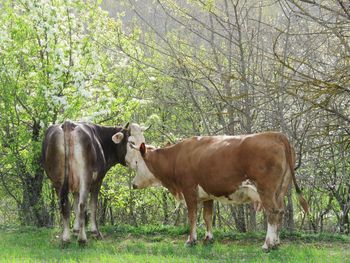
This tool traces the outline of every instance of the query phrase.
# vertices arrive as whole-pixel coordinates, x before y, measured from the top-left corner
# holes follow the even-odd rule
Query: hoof
[[[274,250],[278,249],[279,245],[280,244],[267,245],[266,243],[262,246],[262,250],[265,252],[269,252],[270,250]]]
[[[277,250],[279,248],[280,244],[281,243],[277,243],[272,246],[271,247],[272,250]]]
[[[91,234],[93,238],[98,240],[102,240],[103,238],[102,234],[98,231],[92,231]]]
[[[78,240],[79,247],[85,247],[87,244],[87,240]]]
[[[61,243],[61,248],[67,248],[69,246],[70,242],[70,240],[62,240]]]
[[[205,245],[213,244],[214,242],[214,238],[211,238],[209,237],[207,235],[203,241]]]
[[[196,240],[187,240],[185,244],[186,247],[194,247],[196,244]]]
[[[79,232],[79,229],[73,229],[73,234],[74,236],[78,236]]]

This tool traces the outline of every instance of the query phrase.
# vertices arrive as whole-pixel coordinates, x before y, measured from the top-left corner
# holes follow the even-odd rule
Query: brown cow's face
[[[137,150],[141,144],[145,142],[145,139],[143,134],[142,129],[139,125],[135,124],[130,124],[130,135],[128,139],[127,153],[125,158],[127,165],[135,171],[136,175],[132,182],[134,189],[137,189],[160,185],[160,181],[152,174],[146,165],[144,159],[143,159],[139,150]]]

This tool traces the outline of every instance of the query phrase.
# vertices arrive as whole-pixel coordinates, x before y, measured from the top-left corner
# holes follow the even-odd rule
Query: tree
[[[25,1],[15,2],[3,0],[0,14],[1,18],[0,24],[2,35],[0,46],[1,68],[0,72],[1,98],[0,107],[1,147],[4,153],[1,157],[1,177],[2,187],[17,203],[22,224],[46,225],[51,224],[47,205],[43,199],[44,172],[40,164],[41,154],[41,144],[43,133],[48,126],[68,118],[100,121],[114,115],[113,124],[124,119],[128,114],[128,107],[134,107],[135,103],[128,103],[127,97],[132,91],[118,83],[109,83],[115,80],[115,73],[126,68],[126,64],[119,68],[109,66],[118,59],[125,61],[121,54],[110,54],[95,41],[100,34],[113,36],[111,30],[118,26],[117,21],[111,21],[105,13],[94,4],[81,1],[57,1],[53,3],[45,1]],[[120,111],[120,105],[125,106],[124,112]],[[110,96],[113,91],[118,94]]]

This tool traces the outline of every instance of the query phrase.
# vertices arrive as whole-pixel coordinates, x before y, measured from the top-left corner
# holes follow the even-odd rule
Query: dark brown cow
[[[87,200],[89,192],[91,193],[90,199],[91,219],[91,232],[98,238],[102,237],[98,229],[96,219],[96,211],[99,191],[104,177],[107,171],[114,165],[118,163],[125,165],[125,159],[128,137],[130,131],[126,128],[110,127],[78,122],[65,121],[63,124],[53,125],[48,128],[45,134],[42,150],[42,164],[48,176],[51,180],[60,199],[60,204],[64,228],[62,236],[62,242],[67,244],[70,240],[69,223],[70,209],[68,193],[72,192],[74,196],[74,208],[76,215],[73,231],[78,234],[78,240],[79,244],[85,244],[87,240],[85,230],[85,216]]]
[[[237,196],[237,191],[241,189],[242,182],[249,180],[255,183],[260,198],[268,220],[268,227],[266,239],[262,249],[266,250],[280,244],[279,235],[284,209],[284,197],[292,179],[304,211],[308,213],[308,206],[295,180],[294,167],[294,152],[285,136],[277,132],[269,132],[249,135],[235,136],[200,136],[186,139],[172,146],[159,149],[146,148],[142,132],[134,125],[131,129],[127,151],[126,160],[129,166],[136,170],[136,176],[133,182],[135,188],[141,188],[153,185],[162,184],[176,197],[183,197],[187,206],[190,225],[190,234],[187,244],[193,244],[196,240],[196,219],[197,201],[205,195],[208,200],[204,202],[204,217],[207,225],[211,223],[211,218],[213,203],[212,199],[230,200]]]

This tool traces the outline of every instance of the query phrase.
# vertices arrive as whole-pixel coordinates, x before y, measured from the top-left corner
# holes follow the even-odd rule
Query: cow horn
[[[128,122],[124,125],[123,129],[128,129],[129,125],[129,122]]]
[[[129,142],[130,147],[136,150],[140,151],[138,147],[133,143]]]
[[[152,124],[151,124],[147,127],[143,127],[141,128],[142,132],[145,132],[151,128]]]

